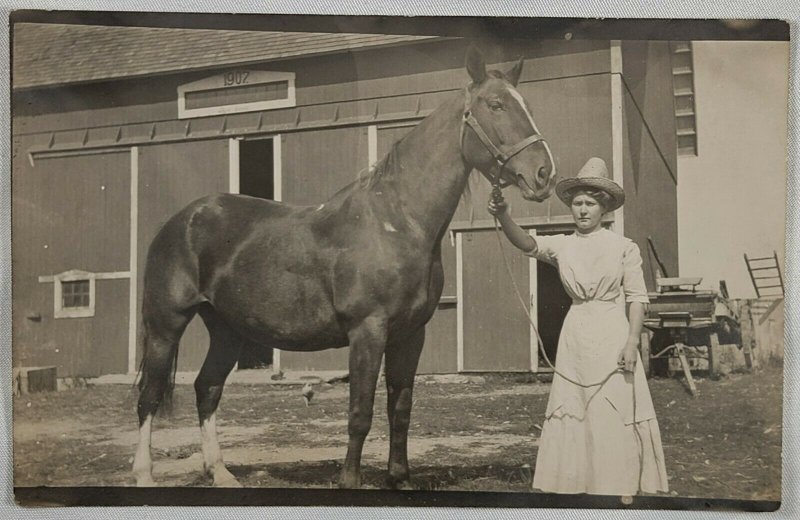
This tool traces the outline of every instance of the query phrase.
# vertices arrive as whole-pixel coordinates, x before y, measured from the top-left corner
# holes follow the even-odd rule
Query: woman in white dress
[[[641,268],[642,262],[638,246],[632,240],[601,227],[602,215],[623,205],[624,193],[621,187],[609,179],[605,163],[600,158],[591,158],[575,177],[563,180],[556,187],[556,194],[571,210],[577,229],[571,234],[532,237],[511,219],[501,195],[495,194],[489,204],[489,212],[497,217],[508,239],[526,254],[557,266],[564,288],[573,301],[560,333],[555,371],[583,385],[605,382],[588,388],[578,386],[558,374],[554,375],[536,462],[533,487],[541,491],[561,493],[583,493],[624,496],[668,491],[667,478],[659,429],[645,375],[639,359],[638,342],[648,298]],[[626,302],[630,306],[626,319]]]

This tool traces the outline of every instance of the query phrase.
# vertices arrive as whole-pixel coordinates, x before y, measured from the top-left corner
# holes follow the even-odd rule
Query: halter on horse
[[[138,485],[153,485],[150,449],[152,419],[162,400],[170,394],[179,341],[189,321],[199,313],[210,334],[209,352],[195,382],[205,470],[219,486],[239,484],[224,464],[216,436],[215,419],[224,384],[245,344],[299,351],[311,351],[349,346],[350,392],[347,454],[340,479],[340,487],[360,487],[360,454],[371,425],[375,392],[381,361],[385,360],[390,441],[388,486],[408,486],[407,442],[414,378],[424,339],[424,328],[438,305],[444,282],[440,246],[472,170],[477,167],[492,183],[515,184],[527,200],[543,201],[552,193],[555,172],[552,157],[522,97],[514,88],[521,72],[522,60],[507,74],[486,70],[482,56],[473,48],[467,54],[467,69],[472,79],[465,101],[455,95],[397,142],[366,183],[356,181],[318,207],[301,207],[238,195],[223,194],[196,200],[166,222],[150,245],[145,273],[142,308],[144,339],[138,410],[140,438],[133,466]]]

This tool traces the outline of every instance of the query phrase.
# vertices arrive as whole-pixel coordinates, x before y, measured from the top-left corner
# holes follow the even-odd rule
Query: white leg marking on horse
[[[134,459],[133,468],[133,472],[136,479],[136,485],[139,487],[146,487],[155,485],[152,475],[152,463],[150,450],[151,440],[152,415],[148,415],[139,430],[139,442]]]
[[[224,464],[217,438],[215,412],[201,424],[202,444],[202,448],[205,472],[213,477],[215,486],[222,487],[242,487],[234,476],[228,471]]]
[[[524,113],[526,114],[535,133],[541,135],[541,134],[531,114],[523,97],[516,89],[509,87],[508,90],[512,97],[514,97],[520,105]],[[552,165],[552,171],[550,176],[551,180],[556,173],[555,162],[548,144],[546,141],[542,141]]]
[[[392,224],[388,222],[384,222],[384,224],[383,225],[385,230],[391,232],[397,232],[397,231]]]

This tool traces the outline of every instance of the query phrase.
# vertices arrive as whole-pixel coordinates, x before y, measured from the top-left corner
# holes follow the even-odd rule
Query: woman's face
[[[601,219],[605,211],[602,205],[594,198],[584,192],[578,192],[572,200],[571,207],[573,218],[578,228],[579,232],[587,233],[595,230],[600,224]]]

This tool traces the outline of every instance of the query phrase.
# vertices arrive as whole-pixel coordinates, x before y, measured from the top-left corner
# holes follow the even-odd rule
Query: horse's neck
[[[451,220],[466,185],[467,175],[471,168],[465,163],[461,153],[461,133],[463,100],[457,95],[425,119],[395,146],[385,174],[402,205],[404,214],[414,228],[422,229],[429,239],[438,239]]]

